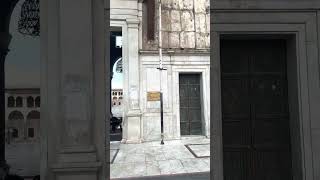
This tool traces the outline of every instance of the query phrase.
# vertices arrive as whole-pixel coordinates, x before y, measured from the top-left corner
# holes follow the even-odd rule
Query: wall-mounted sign
[[[147,101],[160,101],[160,92],[147,92]]]
[[[122,36],[116,36],[116,48],[122,48]]]

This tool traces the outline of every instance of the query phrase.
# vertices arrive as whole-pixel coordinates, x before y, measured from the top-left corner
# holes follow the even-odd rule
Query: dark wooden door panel
[[[248,159],[250,159],[251,153],[249,153],[249,151],[245,149],[244,149],[240,151],[226,151],[224,154],[224,172],[228,172],[228,174],[224,176],[225,178],[223,179],[228,180],[251,180],[252,178],[250,174],[250,168],[249,164]]]
[[[288,107],[287,82],[286,73],[286,50],[284,41],[270,40],[253,41],[255,40],[243,41],[223,41],[221,44],[221,83],[222,105],[222,121],[224,176],[224,180],[292,180],[291,170],[290,129]]]
[[[201,107],[200,84],[200,74],[181,74],[179,77],[179,81],[180,101],[180,123],[181,135],[201,135],[202,133],[202,114]]]

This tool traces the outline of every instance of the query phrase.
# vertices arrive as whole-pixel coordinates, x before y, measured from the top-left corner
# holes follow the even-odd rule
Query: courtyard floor
[[[142,144],[122,144],[119,142],[110,142],[110,175],[111,179],[134,177],[167,175],[192,173],[210,172],[210,139],[202,137],[189,137],[178,140],[165,141],[165,145],[161,145],[159,141],[140,143]]]

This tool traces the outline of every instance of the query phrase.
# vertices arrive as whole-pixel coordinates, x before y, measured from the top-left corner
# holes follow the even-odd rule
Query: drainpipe
[[[162,65],[162,30],[161,32],[162,26],[162,15],[161,10],[162,12],[162,7],[161,0],[157,1],[159,2],[159,11],[158,9],[159,15],[159,65],[160,71],[161,73]],[[161,75],[160,78],[160,90],[162,93],[161,88]]]

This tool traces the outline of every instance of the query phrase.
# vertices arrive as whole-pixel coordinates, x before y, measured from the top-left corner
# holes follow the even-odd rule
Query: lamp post
[[[161,0],[158,1],[158,5],[159,11],[158,9],[159,17],[159,68],[156,68],[159,70],[160,74],[160,109],[161,127],[161,145],[165,144],[164,143],[163,125],[163,101],[162,78],[162,71],[167,69],[163,68],[163,64],[162,49],[162,31],[161,33],[162,25],[161,13],[162,11],[162,5]]]

